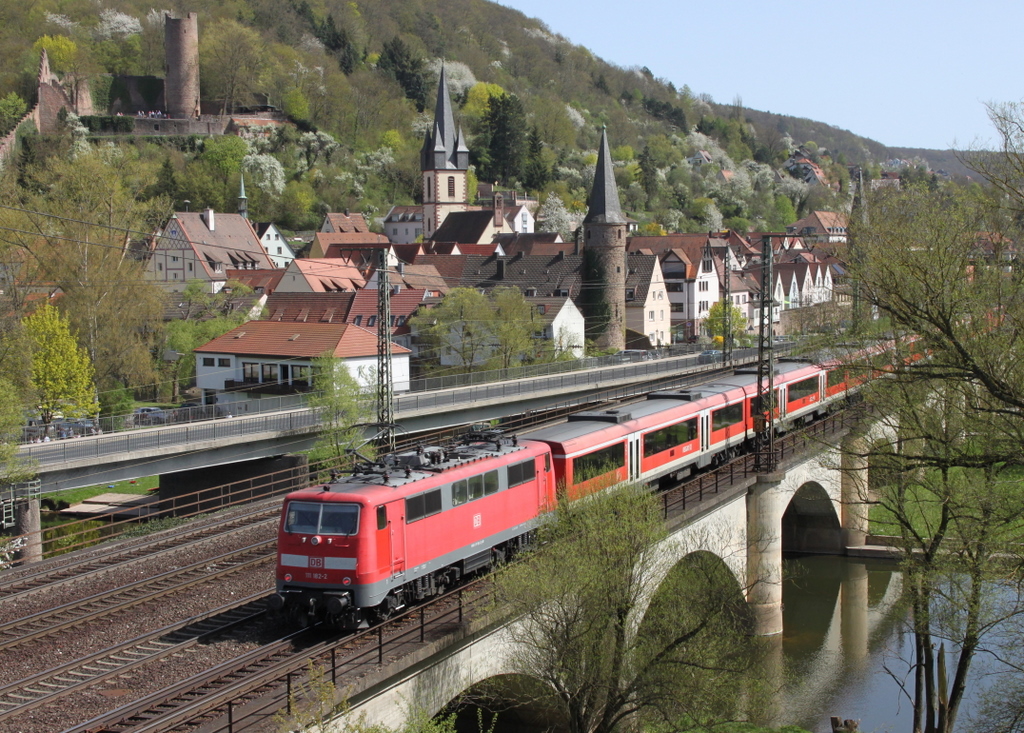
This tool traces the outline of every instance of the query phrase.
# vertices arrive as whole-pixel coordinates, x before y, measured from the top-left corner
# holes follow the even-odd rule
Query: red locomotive
[[[679,391],[651,393],[648,399],[616,410],[576,413],[565,423],[509,438],[496,433],[475,435],[454,448],[427,447],[396,455],[352,475],[286,495],[280,524],[276,586],[270,607],[288,614],[301,624],[320,618],[346,629],[387,617],[407,603],[439,594],[468,574],[487,568],[524,546],[541,515],[563,497],[574,499],[613,484],[630,481],[667,485],[691,472],[725,460],[748,447],[753,438],[757,404],[757,376],[753,370],[740,370],[715,382]],[[776,366],[774,414],[780,429],[816,417],[847,394],[848,380],[842,366],[783,360]]]

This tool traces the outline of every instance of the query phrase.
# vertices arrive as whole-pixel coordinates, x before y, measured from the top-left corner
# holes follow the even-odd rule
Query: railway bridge
[[[780,640],[783,629],[782,553],[792,551],[852,555],[872,554],[868,547],[867,466],[851,457],[865,442],[880,436],[853,431],[840,417],[807,435],[787,437],[789,454],[772,473],[754,474],[750,458],[732,463],[730,469],[692,483],[683,493],[663,498],[670,533],[645,571],[649,599],[674,566],[692,561],[698,553],[713,553],[731,572],[751,611],[757,633]],[[463,693],[486,680],[517,672],[512,662],[515,651],[517,621],[468,625],[463,631],[364,679],[358,689],[349,689],[350,715],[399,730],[410,713],[434,715]],[[855,657],[866,654],[870,636],[894,604],[898,589],[885,593],[881,604],[868,604],[866,568],[861,564],[842,584],[826,643],[840,645]],[[344,731],[347,719],[336,721],[334,730]]]

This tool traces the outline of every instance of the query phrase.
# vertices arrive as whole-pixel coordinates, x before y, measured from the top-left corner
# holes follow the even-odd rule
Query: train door
[[[699,429],[700,437],[700,449],[702,453],[706,452],[710,447],[711,427],[711,419],[710,412],[706,411],[700,415]]]
[[[535,460],[540,465],[535,472],[537,482],[538,502],[538,506],[542,508],[549,507],[553,504],[554,498],[551,492],[551,454],[546,452]]]
[[[629,464],[629,480],[634,481],[639,480],[642,473],[641,452],[640,447],[641,443],[640,434],[636,433],[628,437],[627,441]]]
[[[393,578],[404,575],[406,562],[405,531],[405,499],[386,504],[388,537],[388,553],[390,561],[390,573]]]

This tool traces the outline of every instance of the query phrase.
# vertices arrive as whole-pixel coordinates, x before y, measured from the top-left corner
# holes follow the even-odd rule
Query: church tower
[[[456,129],[444,68],[442,67],[439,80],[433,130],[427,133],[421,152],[421,166],[423,185],[423,239],[429,239],[445,219],[448,213],[455,211],[468,211],[471,193],[467,190],[468,182],[469,152],[461,128]]]
[[[594,181],[587,215],[583,222],[584,248],[582,304],[586,321],[586,336],[594,341],[599,348],[621,350],[625,348],[625,319],[626,245],[627,221],[621,210],[605,128],[602,133]]]

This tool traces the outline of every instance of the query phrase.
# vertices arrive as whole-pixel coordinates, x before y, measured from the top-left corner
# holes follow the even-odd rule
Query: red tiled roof
[[[266,302],[266,320],[287,322],[324,323],[339,323],[344,322],[355,296],[354,292],[318,292],[316,293],[276,293],[269,296]]]
[[[335,233],[357,232],[362,232],[369,233],[369,228],[364,217],[361,213],[327,213],[326,218]]]
[[[269,294],[276,289],[285,273],[285,269],[265,270],[248,270],[228,269],[224,272],[229,281],[236,281],[246,285],[257,291],[262,287],[262,292]]]
[[[314,358],[328,353],[337,358],[371,357],[377,354],[377,335],[365,329],[343,323],[308,323],[265,321],[251,321],[195,349],[196,353],[223,353],[243,355],[294,358]],[[393,355],[410,353],[409,349],[393,343],[391,347]]]
[[[250,221],[238,214],[215,212],[213,216],[214,228],[210,229],[206,220],[207,212],[176,212],[164,228],[163,232],[171,237],[170,233],[176,226],[192,247],[209,276],[213,275],[213,263],[220,263],[223,268],[260,269],[272,270],[276,269],[263,248]],[[160,248],[162,239],[155,244]]]

